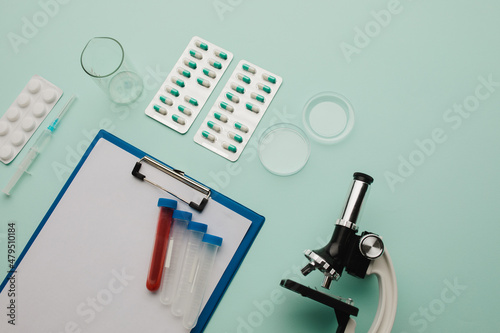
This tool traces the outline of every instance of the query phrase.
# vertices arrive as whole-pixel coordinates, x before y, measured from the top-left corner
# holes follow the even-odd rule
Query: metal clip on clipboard
[[[132,175],[141,181],[145,181],[156,187],[157,187],[186,203],[192,208],[200,212],[202,212],[208,202],[211,195],[211,190],[207,187],[193,180],[185,175],[183,171],[170,168],[149,157],[145,156],[136,163],[132,171]],[[173,193],[173,190],[168,190],[166,187],[170,181],[166,180],[167,185],[160,185],[158,180],[154,179],[155,171],[159,171],[163,174],[166,174],[175,180],[182,183],[188,187],[188,189],[192,189],[196,191],[194,196],[184,189]],[[147,178],[146,175],[139,172],[143,166],[151,166],[148,171],[152,173]],[[169,186],[170,188],[174,186]]]

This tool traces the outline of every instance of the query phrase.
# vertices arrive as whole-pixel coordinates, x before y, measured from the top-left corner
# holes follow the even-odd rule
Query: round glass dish
[[[322,92],[312,97],[305,105],[303,113],[303,122],[306,129],[312,138],[321,143],[332,144],[342,140],[350,133],[354,125],[354,113],[353,108],[348,99],[341,95],[333,92]]]
[[[304,167],[308,160],[310,153],[310,144],[308,139],[304,132],[298,127],[291,124],[281,123],[269,127],[262,135],[259,140],[259,146],[258,148],[260,161],[267,170],[275,175],[284,176],[292,175],[298,172]]]

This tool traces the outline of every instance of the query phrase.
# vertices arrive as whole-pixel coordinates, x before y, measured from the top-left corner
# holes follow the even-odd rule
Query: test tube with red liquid
[[[150,267],[146,284],[147,289],[151,291],[156,291],[160,287],[166,253],[168,245],[169,235],[172,223],[172,215],[177,206],[177,201],[169,199],[161,198],[158,201],[158,206],[160,210],[156,232],[156,236],[152,255]]]

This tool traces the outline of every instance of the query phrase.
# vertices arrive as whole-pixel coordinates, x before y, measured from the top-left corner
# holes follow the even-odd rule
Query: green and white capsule
[[[177,115],[173,114],[172,117],[173,120],[178,123],[182,125],[185,125],[186,122],[185,122],[184,118],[181,117]]]
[[[195,50],[191,49],[189,52],[190,55],[195,58],[199,60],[201,60],[203,57],[201,53]]]
[[[220,126],[215,123],[211,121],[208,121],[207,124],[208,127],[219,133],[220,133],[221,129],[221,126]]]
[[[239,103],[239,97],[238,97],[233,94],[229,92],[227,92],[226,95],[227,98],[231,101],[235,103]]]
[[[172,83],[174,83],[180,87],[185,87],[185,85],[184,81],[183,81],[178,78],[174,76],[172,76],[171,79]]]
[[[167,97],[162,95],[161,94],[159,98],[161,102],[167,105],[171,106],[173,105],[173,101]]]
[[[221,122],[227,123],[228,119],[229,118],[225,115],[217,112],[214,112],[214,117],[218,120],[223,121]]]
[[[196,63],[195,62],[185,58],[183,61],[185,65],[193,69],[196,69],[197,67]]]
[[[222,69],[222,64],[219,62],[212,59],[210,59],[209,62],[210,65],[217,69]]]
[[[262,75],[263,79],[269,82],[274,84],[276,83],[276,79],[275,77],[265,73],[263,74]]]
[[[265,101],[264,97],[261,95],[255,93],[251,93],[251,98],[252,98],[262,103],[266,102]]]
[[[164,108],[160,106],[155,104],[154,107],[153,105],[154,110],[163,115],[167,115],[167,110]]]
[[[191,73],[187,70],[184,69],[180,67],[177,70],[177,72],[181,75],[182,75],[187,78],[190,78],[191,77]]]
[[[220,58],[224,60],[227,60],[228,57],[226,53],[216,49],[214,52],[215,55]]]
[[[214,79],[215,77],[216,79],[216,73],[213,71],[206,68],[204,68],[203,71],[204,74],[209,77]]]
[[[233,112],[234,110],[234,108],[230,105],[224,102],[221,102],[220,105],[221,108],[230,112]]]
[[[215,136],[211,134],[207,131],[203,131],[202,134],[203,137],[212,142],[214,142],[216,138]]]
[[[271,88],[269,86],[259,83],[258,86],[259,89],[269,94],[271,93]]]
[[[197,78],[197,80],[198,84],[202,85],[204,87],[209,88],[210,86],[210,82],[207,80],[201,78]]]
[[[201,41],[197,40],[196,39],[195,45],[199,48],[206,51],[208,50],[208,45],[205,43]]]
[[[223,148],[233,153],[236,153],[237,152],[237,148],[234,145],[226,143],[227,142],[223,142],[222,145]]]
[[[197,100],[187,95],[185,95],[184,98],[185,101],[195,106],[198,106],[198,104]]]
[[[179,95],[179,94],[178,90],[175,89],[169,86],[166,86],[165,89],[167,92],[176,97],[180,96]]]
[[[259,113],[260,111],[259,107],[257,107],[257,106],[250,103],[246,103],[246,108],[251,111],[255,113]]]
[[[249,77],[242,74],[237,74],[237,78],[242,81],[248,84],[252,83],[251,82],[251,79]]]
[[[235,91],[241,94],[244,94],[245,90],[242,86],[237,85],[233,83],[231,83],[231,88]]]
[[[182,105],[179,105],[178,108],[179,111],[188,116],[191,116],[192,114],[192,113],[191,109],[188,108]]]
[[[237,121],[234,125],[236,129],[237,129],[245,133],[248,133],[249,129],[248,127],[238,122]]]
[[[228,132],[228,137],[239,143],[242,143],[243,142],[243,138],[239,135],[233,132]]]
[[[242,66],[243,70],[244,70],[253,74],[257,73],[256,72],[256,69],[253,67],[247,64],[243,64]]]

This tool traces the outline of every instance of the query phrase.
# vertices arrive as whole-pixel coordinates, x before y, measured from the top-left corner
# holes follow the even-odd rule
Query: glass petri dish
[[[305,105],[303,113],[303,123],[309,135],[315,140],[321,143],[332,144],[343,140],[351,131],[354,125],[354,113],[353,108],[348,99],[338,93],[330,92],[322,92],[312,97]]]
[[[310,153],[310,144],[308,139],[304,132],[298,127],[294,125],[285,123],[281,123],[269,127],[262,135],[259,140],[259,146],[258,148],[260,161],[267,170],[272,173],[279,176],[287,176],[292,175],[298,172],[304,167],[308,160]]]

